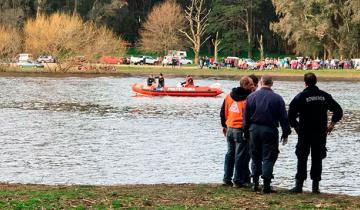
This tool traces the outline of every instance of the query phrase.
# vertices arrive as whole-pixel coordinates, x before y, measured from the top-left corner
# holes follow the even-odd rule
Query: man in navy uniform
[[[296,186],[289,191],[296,193],[301,193],[302,191],[304,181],[307,177],[307,162],[310,151],[311,151],[311,167],[310,176],[313,181],[312,186],[312,193],[320,193],[319,186],[319,181],[321,180],[322,166],[322,161],[326,156],[326,140],[327,136],[333,129],[336,123],[342,118],[343,114],[342,108],[340,106],[331,96],[331,95],[321,90],[316,86],[317,80],[315,73],[307,73],[304,75],[305,89],[296,96],[290,103],[288,116],[291,127],[293,127],[298,135],[298,141],[295,152],[298,160],[297,165],[296,182]],[[328,126],[328,111],[334,112],[333,113],[330,124]]]
[[[251,167],[254,186],[253,187],[253,191],[259,191],[259,177],[261,174],[264,182],[263,193],[271,193],[276,192],[270,187],[271,180],[273,177],[273,168],[278,156],[279,136],[278,128],[280,123],[282,131],[281,141],[286,142],[287,138],[291,131],[283,98],[279,95],[273,92],[271,88],[273,84],[272,76],[266,75],[261,77],[260,85],[260,89],[254,92],[247,97],[244,115],[244,123],[243,125],[245,134],[250,136],[250,153],[252,161],[252,165]]]

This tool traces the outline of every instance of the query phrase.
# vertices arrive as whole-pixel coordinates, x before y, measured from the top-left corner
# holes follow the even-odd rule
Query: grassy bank
[[[283,190],[276,194],[265,195],[260,193],[254,193],[247,189],[237,189],[215,185],[196,185],[192,184],[174,185],[150,185],[116,186],[97,187],[93,186],[55,186],[33,185],[16,185],[0,184],[0,209],[190,209],[294,209],[360,209],[360,197],[354,197],[341,195],[325,194],[316,195],[309,193],[305,193],[298,195],[290,194]]]
[[[72,69],[67,72],[55,72],[51,71],[47,68],[41,69],[26,68],[22,69],[16,68],[3,68],[0,76],[24,76],[28,75],[35,76],[72,76],[76,75],[85,76],[104,76],[108,75],[117,76],[147,76],[150,74],[156,74],[163,73],[167,77],[184,77],[189,74],[193,75],[196,78],[216,78],[220,79],[222,78],[226,79],[228,78],[232,79],[240,77],[242,75],[254,74],[258,75],[269,74],[273,75],[275,79],[286,80],[301,80],[303,76],[306,72],[310,72],[310,70],[295,70],[286,69],[272,70],[265,70],[261,71],[257,70],[249,70],[229,69],[225,68],[218,70],[206,69],[208,68],[199,69],[194,66],[187,66],[171,68],[172,67],[152,66],[117,65],[115,71],[92,70],[84,71]],[[352,81],[360,81],[360,70],[327,70],[311,70],[313,72],[317,74],[319,80]]]

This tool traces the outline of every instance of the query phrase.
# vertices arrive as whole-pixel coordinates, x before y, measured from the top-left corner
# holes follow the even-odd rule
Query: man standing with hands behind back
[[[249,132],[250,138],[250,153],[252,161],[252,175],[254,184],[253,191],[259,191],[259,177],[261,174],[264,182],[263,189],[263,193],[272,193],[277,191],[272,190],[270,184],[273,177],[273,168],[278,156],[279,150],[278,148],[279,144],[279,138],[278,127],[280,122],[282,133],[281,141],[286,142],[288,136],[291,132],[285,107],[285,103],[281,96],[273,92],[271,88],[273,84],[272,76],[265,75],[261,77],[260,85],[260,89],[254,92],[247,97],[244,115],[244,129],[246,133]]]
[[[336,123],[342,118],[343,114],[342,108],[340,106],[329,94],[319,89],[316,85],[317,79],[314,73],[307,73],[304,75],[305,89],[296,96],[291,102],[289,108],[289,119],[291,127],[293,127],[298,135],[298,141],[295,152],[298,160],[297,167],[296,182],[296,186],[289,191],[296,193],[301,193],[302,191],[304,181],[307,177],[307,162],[310,151],[311,151],[311,167],[310,176],[313,181],[312,186],[312,193],[320,193],[319,186],[319,181],[321,180],[322,166],[322,161],[326,156],[326,137],[333,129]],[[328,118],[327,114],[328,110],[333,112],[330,125],[328,127]],[[298,117],[300,121],[296,121]]]

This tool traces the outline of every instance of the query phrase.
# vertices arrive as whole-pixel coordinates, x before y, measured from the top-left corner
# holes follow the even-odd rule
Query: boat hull
[[[145,86],[141,84],[136,84],[132,85],[132,90],[136,93],[140,95],[157,96],[167,96],[188,97],[214,97],[220,95],[223,91],[218,88],[214,88],[206,86],[186,87],[171,87],[155,88],[147,86]]]

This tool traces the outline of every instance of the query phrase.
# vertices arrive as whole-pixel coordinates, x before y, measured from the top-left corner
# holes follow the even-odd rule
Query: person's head
[[[241,87],[247,90],[251,90],[252,91],[254,87],[254,84],[252,80],[249,76],[243,76],[242,78],[241,76],[240,83],[240,87]]]
[[[254,86],[253,92],[254,91],[257,89],[259,80],[257,76],[253,74],[252,74],[248,76],[252,79]]]
[[[160,74],[161,78],[163,75],[161,72]]]
[[[269,75],[263,75],[261,78],[260,85],[263,87],[268,87],[270,88],[273,84],[273,80],[271,76]]]
[[[306,73],[304,76],[304,81],[306,86],[308,87],[315,86],[317,82],[317,80],[316,75],[314,73],[308,72],[310,73]]]

